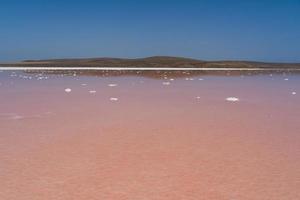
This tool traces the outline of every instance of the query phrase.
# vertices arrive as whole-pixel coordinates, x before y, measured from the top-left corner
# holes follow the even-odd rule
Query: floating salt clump
[[[84,83],[82,84],[80,85],[82,86],[86,86],[88,85]]]
[[[287,81],[290,79],[286,78],[283,80]]]
[[[0,119],[3,118],[4,119],[13,120],[17,120],[24,119],[24,117],[20,115],[13,113],[0,113]]]
[[[201,81],[205,79],[200,78],[197,80]]]
[[[163,82],[163,85],[170,85],[170,82]]]
[[[170,81],[174,81],[173,77],[172,79],[171,77]]]
[[[65,92],[70,93],[72,90],[69,88],[67,88],[66,87]]]
[[[116,87],[118,85],[116,84],[110,84],[107,86],[112,87]]]
[[[201,99],[201,97],[199,96],[197,96],[196,99]]]
[[[239,98],[235,97],[230,97],[226,98],[226,100],[232,102],[236,102],[240,101]]]
[[[25,119],[23,118],[25,117],[18,115],[13,115],[15,116],[11,116],[10,119],[15,120]]]
[[[118,101],[118,98],[112,97],[111,96],[110,101]]]
[[[42,76],[39,76],[41,77],[37,77],[37,80],[41,80],[48,79],[48,77],[44,76],[46,77]]]
[[[90,94],[95,94],[97,92],[94,90],[89,91]]]
[[[292,92],[292,95],[296,95],[297,93],[296,92]]]
[[[195,79],[191,78],[186,78],[185,80],[189,81],[193,81]]]

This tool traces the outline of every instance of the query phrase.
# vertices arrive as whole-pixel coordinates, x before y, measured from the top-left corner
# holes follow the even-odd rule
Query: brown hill
[[[173,68],[183,67],[206,68],[273,68],[296,69],[300,69],[300,63],[267,63],[261,62],[239,61],[205,61],[187,58],[179,57],[155,56],[156,57],[139,58],[135,59],[113,58],[94,58],[72,59],[60,59],[38,60],[27,60],[20,62],[16,63],[0,64],[0,66],[31,67],[135,67],[164,68],[168,67]]]

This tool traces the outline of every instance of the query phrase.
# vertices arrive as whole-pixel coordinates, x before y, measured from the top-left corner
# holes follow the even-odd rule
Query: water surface
[[[176,74],[163,73],[158,76],[150,76],[127,74],[112,75],[108,72],[93,76],[87,74],[79,75],[75,73],[61,74],[26,73],[19,71],[0,71],[0,199],[10,200],[87,199],[126,199],[130,200],[153,199],[200,199],[287,200],[300,199],[300,74],[265,74],[205,75],[180,72]]]

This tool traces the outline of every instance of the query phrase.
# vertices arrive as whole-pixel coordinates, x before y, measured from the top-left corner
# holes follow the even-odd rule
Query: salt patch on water
[[[37,77],[37,80],[47,80],[49,78],[46,76],[41,76]]]
[[[236,97],[230,97],[226,98],[226,101],[232,102],[236,102],[240,101],[240,99]]]
[[[115,87],[119,85],[115,84],[110,84],[107,86],[111,87]]]
[[[69,88],[67,88],[66,87],[65,92],[70,93],[72,90]]]
[[[89,91],[90,94],[95,94],[97,92],[94,90]]]
[[[2,118],[10,120],[17,120],[24,119],[24,117],[20,115],[13,113],[4,113],[0,114],[0,120]]]
[[[82,86],[86,86],[88,85],[84,83],[82,84],[80,85]]]
[[[296,92],[292,92],[292,95],[296,95],[297,93]]]
[[[110,101],[118,101],[118,98],[114,97],[112,97],[111,96]]]
[[[170,82],[164,82],[161,84],[166,85],[170,85]]]
[[[196,99],[198,99],[198,100],[202,98],[199,96],[197,96]]]
[[[287,81],[290,79],[286,78],[283,80]]]
[[[185,80],[189,81],[193,81],[195,79],[193,78],[185,78]]]

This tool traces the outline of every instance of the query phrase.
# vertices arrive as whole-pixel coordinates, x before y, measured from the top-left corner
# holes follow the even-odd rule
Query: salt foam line
[[[0,67],[0,70],[62,70],[66,71],[71,70],[92,70],[97,71],[101,70],[120,71],[124,70],[143,71],[153,71],[157,70],[168,71],[276,71],[280,70],[289,71],[287,70],[296,71],[300,71],[300,69],[288,69],[290,68],[284,69],[272,68],[268,69],[264,68],[153,68],[145,67],[141,68],[137,67]]]

